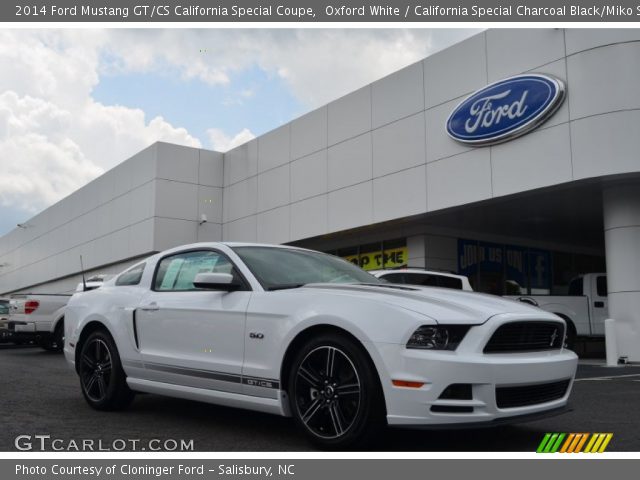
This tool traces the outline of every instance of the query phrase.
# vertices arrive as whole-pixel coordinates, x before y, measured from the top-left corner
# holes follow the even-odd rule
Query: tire
[[[124,409],[131,403],[135,394],[128,386],[126,382],[126,375],[123,370],[115,342],[107,331],[101,329],[91,333],[83,343],[80,351],[78,371],[83,395],[88,404],[96,410],[111,411]]]
[[[363,448],[377,439],[379,431],[385,426],[385,413],[383,393],[376,370],[363,348],[348,337],[337,334],[323,334],[306,342],[296,354],[289,372],[288,383],[291,408],[295,421],[315,445],[325,449]]]
[[[47,351],[56,352],[61,352],[64,347],[64,319],[61,319],[58,323],[51,338],[40,346]]]

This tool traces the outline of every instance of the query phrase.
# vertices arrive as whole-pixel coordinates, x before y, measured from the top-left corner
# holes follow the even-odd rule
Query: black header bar
[[[378,2],[365,0],[188,0],[22,0],[0,2],[0,22],[115,22],[119,23],[142,22],[303,22],[311,23],[330,22],[373,22],[377,23],[414,22],[426,23],[449,22],[590,22],[596,23],[615,22],[640,22],[640,0],[509,0],[448,0],[432,1],[410,0],[383,0]]]

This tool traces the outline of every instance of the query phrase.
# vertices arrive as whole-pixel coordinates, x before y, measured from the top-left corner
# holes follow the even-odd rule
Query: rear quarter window
[[[115,285],[118,286],[130,286],[139,285],[143,274],[144,270],[146,264],[143,263],[132,267],[128,270],[121,274],[116,280]]]

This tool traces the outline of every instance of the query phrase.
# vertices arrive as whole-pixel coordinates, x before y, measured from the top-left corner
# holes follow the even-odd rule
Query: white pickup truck
[[[64,317],[66,306],[73,294],[57,294],[25,293],[12,295],[10,300],[8,325],[9,339],[15,343],[35,342],[47,351],[61,351],[64,343]],[[86,290],[91,290],[100,287],[104,281],[112,276],[98,275],[90,278],[86,281]],[[81,283],[76,287],[76,292],[85,290],[85,285]]]
[[[555,313],[566,321],[568,327],[567,332],[567,342],[569,346],[573,345],[576,336],[604,336],[604,322],[608,315],[607,278],[605,273],[588,273],[573,278],[569,284],[568,295],[527,295],[509,296],[507,297],[531,304],[549,312]]]

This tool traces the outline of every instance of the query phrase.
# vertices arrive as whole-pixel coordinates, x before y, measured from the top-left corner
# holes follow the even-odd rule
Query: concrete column
[[[407,237],[408,259],[407,266],[414,267],[425,267],[426,248],[425,241],[425,235],[416,235],[414,236]]]
[[[617,345],[619,356],[628,358],[629,362],[640,362],[640,183],[606,186],[603,195],[604,225],[608,287],[609,317],[614,319]]]

